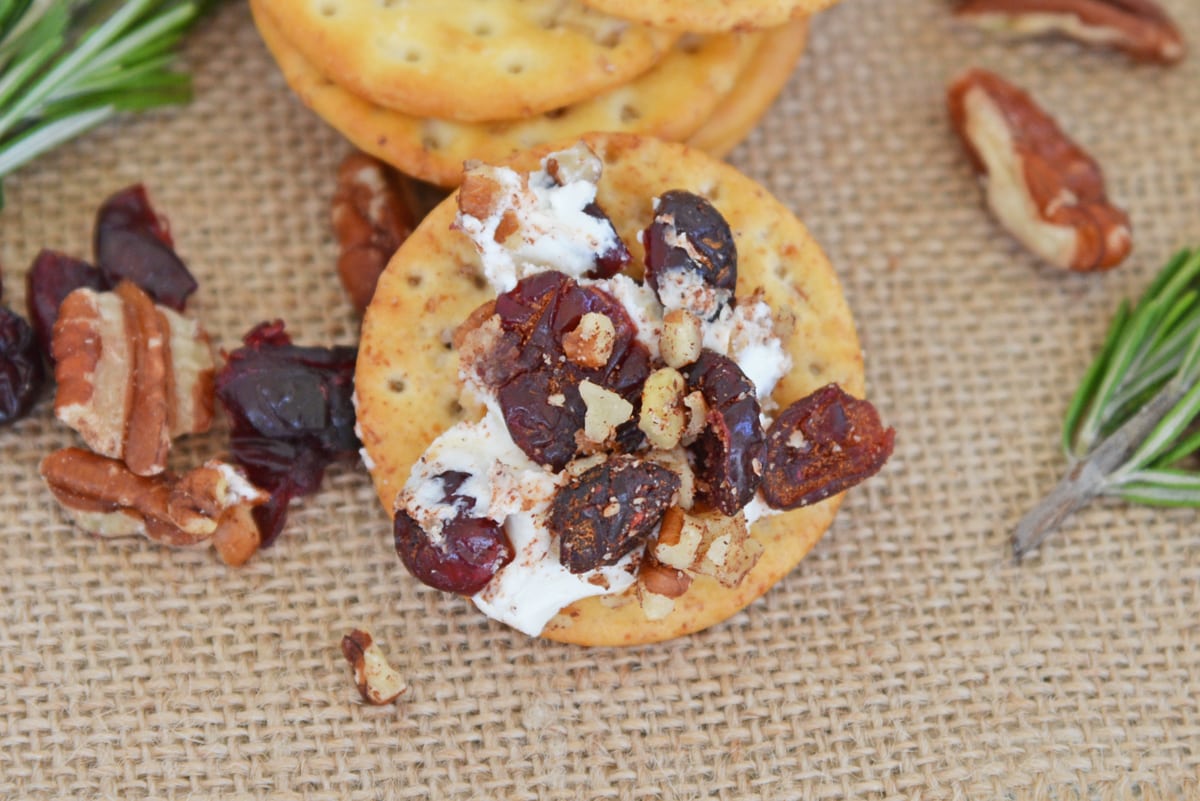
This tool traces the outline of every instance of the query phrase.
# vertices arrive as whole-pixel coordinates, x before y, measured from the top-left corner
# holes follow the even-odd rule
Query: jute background
[[[417,586],[391,556],[389,530],[360,465],[334,468],[319,495],[296,508],[282,541],[240,570],[225,569],[210,553],[172,552],[147,542],[105,543],[73,531],[35,475],[40,455],[74,441],[42,403],[33,417],[0,435],[0,798],[122,798],[914,799],[1200,798],[1200,530],[1195,513],[1099,504],[1076,517],[1037,557],[1018,567],[1007,561],[1007,537],[1017,516],[1062,470],[1057,424],[1119,298],[1137,293],[1175,247],[1200,242],[1200,52],[1169,71],[1063,43],[1003,43],[953,27],[944,0],[849,0],[814,20],[811,48],[782,99],[733,160],[799,211],[839,268],[867,350],[871,396],[899,433],[897,453],[882,475],[853,493],[833,529],[809,558],[766,597],[721,626],[679,642],[631,650],[587,650],[537,642],[486,621],[466,603]],[[289,94],[254,33],[246,7],[233,3],[200,29],[187,46],[198,92],[191,107],[113,124],[25,170],[10,182],[0,233],[7,302],[23,310],[22,272],[42,245],[87,255],[93,211],[106,194],[138,179],[147,182],[202,286],[191,307],[227,348],[255,321],[282,315],[301,343],[353,342],[356,326],[333,275],[334,247],[326,218],[334,170],[346,147]],[[1035,264],[981,210],[979,191],[945,122],[943,84],[971,63],[995,68],[1028,86],[1105,165],[1113,195],[1131,210],[1138,246],[1132,262],[1108,276],[1071,276]],[[344,631],[367,624],[413,685],[407,702],[374,709],[360,703],[337,647]],[[1200,3],[1164,0],[1199,51]],[[188,445],[181,463],[221,447],[217,436]]]

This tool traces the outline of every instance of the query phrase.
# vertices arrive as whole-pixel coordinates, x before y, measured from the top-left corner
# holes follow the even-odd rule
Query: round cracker
[[[839,0],[653,0],[582,0],[587,6],[612,15],[661,28],[699,33],[709,33],[760,29],[774,27],[803,16],[808,16],[834,5]]]
[[[802,17],[766,34],[752,59],[739,76],[734,89],[729,92],[709,119],[686,140],[690,146],[705,150],[711,155],[722,158],[747,136],[770,107],[785,85],[806,47],[809,29],[809,18]]]
[[[587,8],[574,0],[346,0],[261,0],[261,7],[288,40],[311,64],[342,86],[375,103],[413,115],[470,121],[513,119],[563,107],[625,83],[654,65],[668,50],[676,34],[625,21]]]
[[[802,224],[761,186],[701,151],[652,139],[620,134],[592,134],[583,138],[606,163],[597,196],[640,266],[645,255],[636,235],[652,217],[652,198],[677,187],[704,195],[722,212],[733,230],[739,256],[738,294],[742,297],[760,288],[777,315],[782,340],[795,365],[772,395],[782,407],[833,381],[858,397],[863,394],[863,364],[852,317],[828,260]],[[450,345],[453,330],[479,305],[495,297],[482,275],[478,256],[468,237],[449,229],[457,209],[452,195],[428,216],[390,261],[364,318],[356,376],[358,422],[375,488],[388,513],[413,464],[438,435],[470,414],[460,404],[456,354]],[[750,533],[765,546],[764,554],[742,584],[731,590],[706,577],[697,578],[664,620],[648,621],[630,591],[623,596],[585,599],[566,608],[542,632],[549,639],[589,645],[633,644],[657,641],[697,631],[725,619],[762,594],[800,561],[829,525],[840,502],[839,496],[813,506],[780,514],[757,522]],[[519,155],[513,166],[521,170],[535,169],[540,158],[555,147]]]
[[[456,186],[461,179],[463,162],[472,158],[495,164],[539,144],[573,138],[594,130],[620,131],[676,140],[685,139],[700,128],[733,88],[743,68],[761,47],[765,34],[726,34],[680,41],[664,59],[633,82],[557,112],[512,122],[464,123],[411,116],[370,103],[323,77],[282,35],[269,16],[262,14],[259,0],[251,3],[260,32],[280,67],[286,81],[308,106],[359,148],[413,176],[443,186]]]

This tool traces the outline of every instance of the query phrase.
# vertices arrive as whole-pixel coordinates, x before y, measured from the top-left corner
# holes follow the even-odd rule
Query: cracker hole
[[[544,117],[549,120],[555,120],[560,119],[568,113],[569,107],[564,106],[544,113]]]
[[[683,35],[679,40],[677,46],[683,53],[690,55],[695,55],[701,51],[704,43],[704,38],[700,35],[688,33]]]
[[[451,400],[447,407],[449,413],[453,418],[457,419],[461,417],[466,409],[456,400]]]
[[[441,143],[436,137],[431,134],[427,134],[422,137],[421,143],[423,148],[428,151],[433,151],[441,149]]]
[[[494,34],[495,30],[493,26],[490,22],[478,22],[471,29],[472,34],[479,37],[488,37]]]
[[[631,123],[636,121],[641,118],[641,113],[636,107],[630,104],[626,104],[621,107],[620,114],[620,120],[624,123]]]
[[[506,70],[509,74],[516,75],[524,73],[526,68],[524,62],[512,62],[506,66]]]
[[[403,60],[408,63],[417,63],[421,61],[423,57],[421,51],[414,48],[408,48],[403,53]]]
[[[422,276],[414,274],[407,276],[407,282],[410,287],[419,287],[422,283]]]
[[[325,17],[335,17],[338,11],[336,2],[323,2],[319,4],[318,9],[320,14]]]
[[[407,387],[405,379],[401,377],[393,377],[388,380],[388,388],[392,393],[401,394],[405,392]]]
[[[476,273],[472,278],[473,283],[476,288],[482,290],[488,288],[488,283],[485,277]]]

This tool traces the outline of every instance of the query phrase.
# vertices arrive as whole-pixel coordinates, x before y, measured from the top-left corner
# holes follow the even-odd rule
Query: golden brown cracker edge
[[[652,198],[678,187],[706,196],[728,219],[739,251],[738,297],[761,287],[778,320],[783,344],[795,363],[771,396],[782,408],[833,381],[860,398],[864,389],[863,363],[854,324],[838,280],[823,252],[795,216],[755,182],[697,149],[653,139],[621,134],[592,134],[582,138],[606,163],[597,196],[640,268],[645,254],[636,234],[652,219]],[[356,381],[359,426],[376,489],[388,514],[414,463],[435,437],[473,412],[461,407],[452,332],[477,306],[493,298],[470,240],[449,230],[457,209],[453,194],[430,214],[388,264],[364,318]],[[697,578],[666,619],[647,621],[631,591],[624,605],[610,597],[585,599],[562,610],[541,635],[553,640],[586,645],[627,645],[654,642],[698,631],[732,616],[791,571],[827,529],[840,502],[839,496],[813,506],[766,518],[753,525],[752,535],[766,547],[762,558],[740,586],[730,589],[704,577]],[[507,164],[523,172],[538,168],[541,158],[571,142],[524,152]]]

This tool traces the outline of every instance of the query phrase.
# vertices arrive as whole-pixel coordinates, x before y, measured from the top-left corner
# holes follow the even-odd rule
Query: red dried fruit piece
[[[336,459],[356,455],[359,443],[354,431],[353,378],[357,349],[353,347],[303,347],[292,345],[281,321],[257,325],[244,339],[245,346],[229,353],[225,367],[216,376],[216,392],[231,419],[231,448],[234,460],[244,468],[253,483],[273,493],[271,503],[254,511],[266,545],[280,532],[290,498],[316,492],[326,466]]]
[[[689,367],[686,374],[689,391],[700,390],[708,407],[705,428],[690,448],[696,457],[697,476],[701,485],[700,496],[727,516],[732,516],[752,500],[761,481],[766,452],[765,438],[760,419],[761,411],[753,384],[732,359],[705,348],[695,363]]]
[[[613,234],[614,245],[595,255],[595,267],[586,274],[587,278],[600,279],[608,278],[619,273],[632,262],[632,254],[617,233],[611,219],[598,203],[592,202],[583,209],[584,213],[607,223]]]
[[[649,373],[650,354],[636,339],[636,329],[621,304],[600,289],[582,286],[559,272],[545,272],[528,277],[496,300],[495,313],[500,317],[502,333],[490,353],[516,354],[503,362],[485,357],[486,369],[480,372],[496,387],[506,424],[515,442],[531,459],[558,471],[577,454],[576,433],[583,428],[586,409],[577,387],[585,379],[618,394],[638,407],[642,385]],[[581,317],[588,312],[602,313],[612,321],[615,333],[612,353],[607,363],[598,369],[584,368],[567,359],[562,345],[563,337],[577,326]],[[625,440],[640,441],[639,437],[623,429],[617,434]]]
[[[410,573],[425,584],[443,591],[471,595],[482,589],[500,569],[512,561],[515,553],[504,529],[492,520],[459,516],[445,525],[441,533],[441,542],[436,544],[404,509],[398,509],[394,521],[394,543],[397,554]]]
[[[626,455],[617,455],[577,476],[558,491],[550,508],[549,525],[551,534],[560,538],[560,560],[570,572],[578,574],[600,567],[614,564],[648,539],[653,533],[680,488],[680,477],[667,468]]]
[[[28,413],[36,399],[45,381],[43,361],[31,326],[21,317],[6,307],[0,307],[0,425],[9,424]]]
[[[137,184],[114,194],[103,203],[98,212],[94,235],[95,262],[110,285],[114,286],[122,280],[129,280],[141,288],[156,302],[182,311],[188,296],[197,289],[197,282],[174,250],[166,218],[158,215],[150,205],[144,186]]]
[[[659,296],[661,283],[671,272],[682,271],[695,273],[711,288],[727,291],[727,300],[732,300],[737,281],[737,252],[731,229],[722,215],[706,198],[683,190],[670,190],[660,197],[652,223],[642,236],[646,257],[646,280]]]
[[[62,301],[75,289],[88,288],[99,292],[112,288],[100,271],[86,262],[52,250],[42,250],[35,259],[26,277],[27,285],[26,295],[28,314],[39,345],[49,358],[53,327]]]
[[[878,472],[893,452],[895,429],[883,427],[878,412],[868,401],[852,397],[835,384],[829,384],[788,407],[772,424],[767,435],[767,456],[762,488],[764,498],[771,507],[778,509],[792,509],[816,503],[853,486]]]

